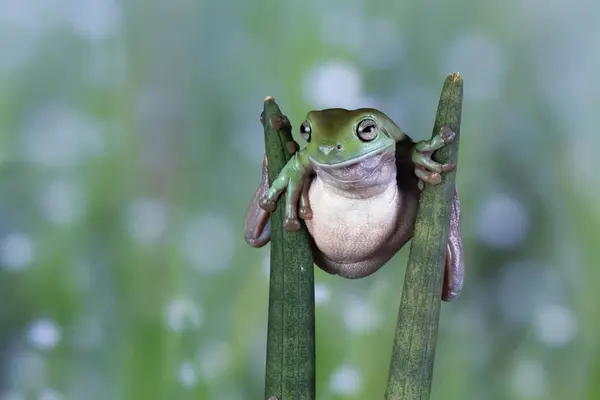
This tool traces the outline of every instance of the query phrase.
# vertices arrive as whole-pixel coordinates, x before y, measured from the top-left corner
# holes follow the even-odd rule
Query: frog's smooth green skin
[[[420,196],[420,182],[437,185],[441,180],[441,174],[454,169],[455,165],[441,165],[431,160],[431,154],[454,138],[454,133],[445,127],[433,139],[415,143],[390,119],[379,110],[362,108],[357,110],[331,109],[309,112],[301,128],[302,136],[308,141],[307,146],[294,154],[269,189],[266,159],[264,160],[261,183],[254,196],[245,218],[245,239],[253,247],[263,247],[270,239],[269,212],[274,210],[281,192],[287,191],[285,210],[285,229],[292,231],[300,228],[299,217],[304,219],[312,240],[312,251],[315,264],[326,272],[348,278],[360,278],[373,274],[395,255],[412,237],[417,208]],[[442,300],[450,301],[458,297],[462,287],[464,273],[460,219],[460,203],[455,189],[452,205]]]

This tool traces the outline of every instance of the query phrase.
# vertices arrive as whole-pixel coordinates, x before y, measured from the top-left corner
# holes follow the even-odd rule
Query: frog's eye
[[[308,142],[310,142],[311,136],[311,128],[308,122],[306,121],[305,121],[301,124],[300,129],[300,131],[303,138]]]
[[[377,135],[377,129],[375,121],[371,119],[366,119],[361,121],[357,127],[357,134],[360,139],[364,141],[370,141],[374,139]]]

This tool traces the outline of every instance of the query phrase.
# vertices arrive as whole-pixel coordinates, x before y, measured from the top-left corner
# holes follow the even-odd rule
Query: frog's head
[[[393,138],[403,134],[399,127],[383,113],[377,110],[368,108],[349,110],[338,108],[333,108],[317,111],[310,111],[300,128],[301,135],[308,143],[306,147],[311,161],[318,166],[326,168],[346,167],[360,162],[376,155],[387,152],[394,152],[396,140]]]
[[[405,135],[399,127],[383,113],[375,109],[365,108],[353,110],[336,108],[309,112],[306,119],[300,127],[301,134],[308,143],[306,147],[308,155],[318,174],[332,184],[344,189],[376,186],[394,181],[396,172],[394,161],[396,139],[401,140]]]

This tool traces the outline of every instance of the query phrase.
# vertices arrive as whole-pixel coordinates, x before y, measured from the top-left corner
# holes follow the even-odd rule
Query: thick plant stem
[[[271,215],[271,245],[269,302],[265,398],[271,400],[315,400],[315,334],[314,299],[314,273],[308,233],[303,223],[300,231],[291,233],[285,231],[283,227],[285,194],[279,199],[277,208]],[[268,165],[269,185],[277,178],[281,170],[298,148],[292,137],[290,121],[283,115],[272,97],[266,97],[264,104],[264,111],[261,117],[264,128],[266,151]]]
[[[424,400],[430,397],[441,301],[446,251],[449,231],[451,206],[455,184],[455,171],[443,174],[442,183],[436,186],[426,185],[421,195],[414,231],[399,310],[388,382],[385,398],[389,400]],[[433,131],[433,135],[437,134],[443,126],[447,127],[456,133],[455,140],[432,155],[433,159],[440,163],[457,163],[463,88],[463,80],[457,72],[446,77],[442,90]]]

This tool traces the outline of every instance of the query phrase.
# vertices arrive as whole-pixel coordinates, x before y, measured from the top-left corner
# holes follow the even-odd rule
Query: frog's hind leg
[[[263,162],[261,177],[261,181],[248,208],[245,218],[244,225],[244,233],[246,242],[253,247],[262,247],[270,241],[270,221],[269,212],[262,209],[258,204],[268,190],[268,180],[267,159],[265,154]]]
[[[463,285],[464,275],[464,268],[462,242],[460,222],[460,204],[456,188],[455,187],[451,208],[450,225],[445,264],[445,272],[442,296],[442,300],[449,302],[455,299],[459,296]]]

